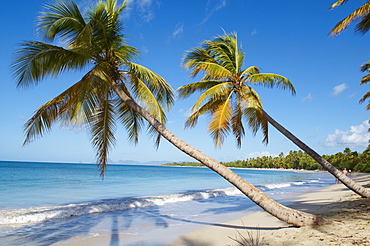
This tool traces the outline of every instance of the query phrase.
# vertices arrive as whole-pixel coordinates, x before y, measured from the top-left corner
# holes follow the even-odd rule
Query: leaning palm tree
[[[367,62],[361,66],[361,71],[364,72],[370,72],[370,62]],[[370,74],[369,74],[365,76],[364,76],[360,82],[361,85],[364,84],[368,83],[370,80]],[[358,102],[363,103],[365,100],[370,99],[370,91],[368,91],[360,100],[360,101]],[[367,110],[370,110],[370,101],[366,107]]]
[[[114,131],[118,120],[128,132],[129,140],[135,143],[138,141],[138,134],[144,123],[144,118],[149,124],[149,131],[154,134],[156,143],[159,144],[159,136],[162,136],[180,150],[204,164],[227,180],[266,211],[280,219],[296,226],[327,223],[326,219],[291,209],[276,202],[226,167],[211,158],[178,138],[164,126],[166,119],[163,108],[169,108],[173,102],[173,91],[163,78],[146,68],[133,62],[138,50],[127,45],[122,34],[122,24],[119,19],[119,15],[126,5],[117,6],[117,0],[100,1],[84,17],[77,6],[73,1],[58,1],[50,5],[46,5],[46,12],[42,12],[38,22],[39,30],[47,42],[58,39],[66,43],[65,47],[36,41],[24,42],[17,52],[17,56],[12,66],[15,78],[19,87],[35,85],[48,76],[56,76],[65,71],[85,70],[86,74],[76,83],[53,99],[42,105],[25,125],[26,138],[25,144],[29,143],[50,130],[53,124],[57,122],[70,125],[82,125],[90,132],[92,144],[96,148],[97,158],[102,176],[106,167],[109,150],[115,144]]]
[[[329,34],[333,36],[335,36],[346,30],[351,23],[356,21],[360,19],[360,21],[356,26],[356,31],[361,33],[364,34],[370,29],[370,1],[367,1],[366,3],[361,6],[356,10],[345,18],[336,24],[336,26],[331,30]],[[332,9],[337,7],[347,2],[349,0],[339,0],[332,4],[332,6],[328,9]]]
[[[178,89],[180,97],[186,98],[196,92],[201,92],[200,96],[193,106],[191,115],[185,122],[185,127],[194,127],[200,115],[209,114],[211,119],[208,128],[216,146],[221,146],[226,136],[231,132],[235,137],[239,148],[245,132],[243,122],[246,121],[253,134],[256,134],[259,129],[262,129],[263,135],[263,142],[268,144],[268,122],[272,125],[279,131],[314,159],[332,174],[340,180],[349,188],[358,194],[364,197],[370,197],[370,191],[361,186],[338,170],[326,160],[284,128],[279,124],[264,111],[261,100],[259,96],[252,86],[259,85],[271,88],[275,86],[295,93],[294,87],[288,79],[280,75],[268,73],[260,73],[260,69],[254,66],[243,68],[245,54],[238,43],[237,35],[234,33],[216,37],[212,42],[207,40],[201,43],[202,47],[195,48],[187,52],[184,58],[184,67],[191,70],[190,76],[195,77],[200,73],[205,74],[200,81],[188,84],[183,86]]]

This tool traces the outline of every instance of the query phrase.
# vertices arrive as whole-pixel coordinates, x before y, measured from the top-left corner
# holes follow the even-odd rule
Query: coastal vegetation
[[[322,166],[317,163],[312,157],[300,150],[296,151],[291,151],[287,154],[281,153],[277,156],[274,157],[270,156],[265,156],[227,162],[220,162],[225,166],[233,168],[256,168],[293,169],[316,170],[321,170]],[[323,157],[329,161],[338,169],[343,170],[344,168],[358,172],[365,172],[370,173],[370,145],[361,154],[356,151],[351,151],[350,148],[345,148],[345,150],[332,155],[323,155]],[[163,164],[163,166],[203,166],[200,162],[174,162]]]

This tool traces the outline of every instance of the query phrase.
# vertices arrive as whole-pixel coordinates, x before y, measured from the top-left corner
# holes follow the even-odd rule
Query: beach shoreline
[[[207,245],[211,246],[226,245],[240,245],[234,240],[241,240],[241,235],[249,239],[248,232],[255,240],[259,239],[260,245],[360,245],[370,245],[370,199],[361,197],[350,190],[342,184],[336,184],[311,193],[307,193],[299,196],[295,202],[288,206],[301,211],[315,214],[331,220],[333,224],[320,226],[293,227],[279,220],[263,211],[256,212],[245,216],[239,219],[216,225],[208,226],[185,234],[181,236],[175,241],[170,244],[170,246],[176,246]],[[369,187],[370,181],[370,174],[356,173],[351,177],[361,184]]]

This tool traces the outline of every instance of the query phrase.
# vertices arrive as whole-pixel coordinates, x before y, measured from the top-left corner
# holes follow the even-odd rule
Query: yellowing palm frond
[[[200,116],[207,113],[211,114],[214,110],[216,108],[221,104],[223,103],[223,100],[211,99],[210,100],[201,106],[198,110],[194,111],[193,112],[190,117],[187,118],[185,122],[185,128],[187,128],[194,127],[199,117]]]
[[[243,113],[243,109],[245,105],[243,105],[243,101],[245,101],[241,98],[238,98],[235,104],[236,104],[235,107],[233,115],[231,121],[233,135],[235,136],[238,148],[241,148],[242,138],[244,137],[245,133],[244,127],[243,124],[243,119],[244,115]],[[237,96],[240,97],[240,95],[238,92]]]
[[[131,62],[129,72],[132,77],[138,78],[142,84],[137,85],[145,85],[151,93],[155,96],[155,100],[160,104],[164,106],[169,110],[174,103],[173,92],[172,87],[168,84],[166,82],[162,77],[148,69],[138,64]],[[139,88],[134,88],[132,89],[136,90]],[[132,85],[135,86],[135,84]]]
[[[231,89],[229,83],[225,82],[224,83],[220,83],[210,88],[201,94],[201,95],[196,102],[192,108],[193,111],[195,111],[199,109],[205,100],[207,100],[218,99],[227,97],[230,93]]]
[[[203,81],[191,83],[180,87],[176,90],[179,92],[179,96],[182,98],[186,98],[190,96],[192,94],[197,91],[203,91],[213,87],[214,86],[220,83],[219,81],[215,81],[211,80],[213,81]]]
[[[287,89],[291,91],[294,96],[295,92],[295,89],[291,82],[286,78],[283,76],[275,74],[263,73],[259,73],[261,74],[255,74],[248,76],[247,81],[254,84],[262,85],[269,88],[273,88],[275,86],[282,89]]]
[[[212,118],[208,126],[208,131],[210,131],[210,133],[214,141],[216,146],[218,147],[222,146],[224,140],[228,133],[230,129],[230,124],[232,117],[232,106],[231,97],[232,93],[230,93],[230,95],[223,102],[223,103],[218,106],[212,113]]]
[[[336,24],[336,26],[331,30],[329,34],[332,36],[336,36],[337,35],[343,31],[348,28],[349,25],[353,22],[359,20],[357,19],[361,19],[360,23],[356,26],[356,30],[357,32],[366,33],[370,28],[370,1],[368,1],[352,13],[342,20]],[[344,1],[338,1],[332,5],[331,9],[340,5],[347,1],[348,0]]]

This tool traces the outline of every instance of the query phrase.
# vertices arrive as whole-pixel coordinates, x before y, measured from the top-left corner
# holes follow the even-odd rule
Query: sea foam
[[[111,199],[107,199],[56,206],[44,207],[38,207],[4,210],[0,211],[0,225],[18,224],[35,223],[47,220],[61,218],[66,218],[74,216],[97,213],[103,213],[155,206],[161,206],[166,204],[184,202],[194,200],[210,199],[211,198],[229,196],[237,196],[242,194],[238,189],[231,187],[231,188],[208,190],[194,191],[190,191],[182,193],[171,194],[156,196],[130,197]],[[290,182],[273,184],[257,185],[257,188],[264,190],[279,189],[292,186],[300,185],[304,185],[311,182],[317,182],[317,180],[308,181]]]

